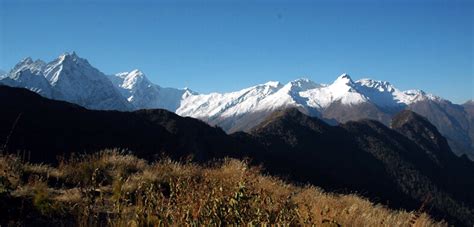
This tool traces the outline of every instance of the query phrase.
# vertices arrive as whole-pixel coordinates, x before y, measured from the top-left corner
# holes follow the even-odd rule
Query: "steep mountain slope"
[[[397,131],[406,136],[423,148],[433,161],[440,165],[449,157],[452,157],[451,150],[446,140],[429,121],[425,118],[411,111],[405,110],[396,115],[393,120],[391,124],[391,128]]]
[[[43,61],[38,59],[38,60],[33,61],[32,58],[28,57],[26,58],[25,58],[15,65],[10,72],[10,74],[15,74],[21,71],[28,70],[32,72],[33,74],[42,75],[46,65],[48,65]]]
[[[473,163],[453,155],[433,126],[422,117],[402,117],[393,124],[395,131],[375,121],[350,122],[341,126],[331,126],[320,120],[303,114],[296,109],[277,111],[272,114],[249,134],[241,132],[229,136],[219,128],[212,127],[199,120],[179,116],[166,110],[144,110],[128,112],[87,110],[77,105],[46,99],[28,90],[0,86],[0,120],[0,143],[7,152],[21,153],[27,160],[53,162],[58,155],[67,155],[71,153],[92,152],[106,148],[131,149],[136,155],[149,159],[154,159],[164,154],[177,159],[188,159],[204,162],[226,156],[241,158],[249,157],[253,164],[262,165],[270,173],[286,177],[290,180],[302,183],[311,183],[332,191],[345,192],[358,192],[371,199],[397,208],[418,209],[425,199],[433,209],[429,212],[439,218],[445,218],[455,224],[473,225],[474,216]],[[438,141],[431,146],[432,141]]]
[[[41,95],[45,97],[53,97],[53,89],[44,76],[39,74],[36,74],[28,69],[24,70],[18,71],[5,78],[0,82],[6,85],[13,87],[19,87],[28,89]],[[62,95],[58,94],[54,96],[59,98],[59,100]]]
[[[132,103],[134,109],[153,109],[160,108],[174,111],[179,107],[182,100],[191,95],[196,93],[188,89],[163,88],[150,82],[146,77],[144,73],[138,70],[133,70],[133,71],[120,73],[108,77],[116,87],[127,100],[131,105]]]
[[[472,225],[472,221],[474,217],[473,203],[472,185],[472,178],[462,178],[465,183],[456,182],[456,183],[471,186],[463,189],[461,194],[455,185],[450,185],[453,181],[446,175],[455,177],[458,173],[448,172],[444,173],[440,167],[428,157],[425,152],[417,147],[415,143],[408,139],[404,139],[398,134],[390,130],[385,126],[375,121],[364,121],[360,122],[350,122],[342,126],[351,133],[358,143],[358,147],[373,155],[378,161],[384,165],[385,170],[393,181],[397,189],[410,198],[420,202],[427,200],[435,213],[441,212],[453,217],[457,217],[459,221],[465,224]],[[465,163],[456,159],[456,164],[468,164],[467,169],[472,169],[472,163],[469,162]]]
[[[449,188],[456,191],[455,195],[461,195],[460,199],[464,201],[474,201],[474,193],[463,193],[463,191],[474,191],[474,185],[472,182],[463,180],[464,179],[474,179],[474,166],[470,160],[464,155],[460,157],[453,155],[447,141],[427,119],[411,111],[406,110],[396,115],[392,123],[391,128],[404,135],[416,143],[425,153],[437,167],[431,171],[437,181],[442,182],[442,187]]]
[[[118,110],[125,110],[129,109],[128,104],[106,76],[101,72],[89,64],[87,60],[80,58],[73,52],[72,54],[66,53],[51,62],[47,63],[40,60],[33,61],[31,58],[26,58],[19,63],[12,69],[7,78],[0,80],[0,84],[26,88],[52,99],[62,100],[78,104],[87,108],[93,109]]]
[[[467,116],[469,123],[469,127],[468,132],[471,144],[471,147],[474,147],[474,100],[470,100],[462,105]],[[474,160],[474,155],[471,155],[471,159]],[[474,148],[472,148],[473,149],[474,151]]]
[[[463,106],[454,104],[446,100],[441,100],[435,101],[429,100],[419,101],[408,106],[407,109],[411,110],[425,117],[438,128],[438,129],[447,139],[453,151],[458,155],[467,154],[470,158],[474,160],[474,122],[470,120],[470,115]]]

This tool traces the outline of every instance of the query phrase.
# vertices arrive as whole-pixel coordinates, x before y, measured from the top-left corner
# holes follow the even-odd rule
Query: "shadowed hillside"
[[[65,153],[74,153],[93,152],[108,148],[118,147],[133,150],[142,157],[149,158],[155,158],[163,153],[176,158],[192,155],[195,160],[207,160],[211,157],[222,156],[228,153],[236,152],[236,148],[229,137],[221,129],[210,127],[206,124],[198,120],[190,118],[184,118],[165,110],[147,110],[132,112],[106,111],[93,111],[65,102],[49,100],[27,90],[0,86],[0,102],[2,106],[0,113],[0,144],[6,144],[5,149],[14,153],[20,152],[26,156],[32,161],[41,161],[54,162],[57,156]],[[5,143],[7,136],[10,140]],[[14,131],[10,130],[14,125]]]
[[[330,190],[338,190],[342,188],[349,188],[365,194],[372,198],[377,198],[387,202],[396,207],[407,207],[414,209],[427,199],[431,202],[433,213],[442,216],[448,215],[452,218],[459,217],[461,223],[470,223],[474,220],[472,188],[474,184],[472,175],[473,164],[465,158],[458,158],[449,150],[449,146],[442,146],[440,151],[428,147],[429,152],[407,136],[395,131],[376,121],[366,120],[351,122],[338,126],[332,127],[318,119],[309,117],[294,109],[277,112],[252,131],[252,138],[258,141],[266,147],[267,154],[257,154],[258,158],[264,159],[268,169],[277,173],[284,169],[293,178],[300,180],[307,180],[314,184]],[[439,134],[429,122],[420,117],[417,121],[408,121],[400,124],[408,128],[413,124],[423,124],[432,129]],[[441,166],[430,158],[430,152],[445,158],[446,164]],[[404,114],[399,114],[394,119],[402,119]],[[445,139],[441,137],[436,140],[442,140],[446,143]]]
[[[458,158],[449,150],[446,141],[428,121],[411,112],[405,112],[395,117],[392,129],[376,121],[365,120],[332,126],[316,118],[308,117],[294,108],[275,112],[249,134],[240,132],[228,135],[218,128],[209,126],[201,121],[190,118],[184,118],[164,110],[144,110],[132,112],[102,111],[88,110],[68,103],[50,100],[23,89],[0,87],[0,103],[4,108],[0,112],[0,141],[7,153],[19,153],[26,161],[56,163],[58,155],[68,157],[73,153],[91,153],[114,147],[131,150],[139,157],[149,160],[157,160],[164,155],[176,160],[186,160],[204,163],[226,157],[242,159],[248,158],[251,165],[262,165],[266,173],[282,177],[291,182],[315,185],[332,192],[361,194],[374,202],[385,204],[392,208],[415,210],[426,204],[426,211],[439,220],[444,219],[451,223],[459,225],[472,225],[474,218],[473,164],[464,157]]]

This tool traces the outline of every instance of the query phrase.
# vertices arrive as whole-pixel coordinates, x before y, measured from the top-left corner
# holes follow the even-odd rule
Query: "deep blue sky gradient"
[[[302,77],[308,78],[320,83],[331,83],[340,73],[347,72],[355,79],[366,77],[389,81],[402,90],[416,88],[442,96],[458,103],[474,98],[474,1],[466,0],[414,0],[309,1],[107,1],[0,0],[0,69],[8,70],[25,57],[29,56],[49,61],[66,51],[75,51],[105,73],[110,74],[139,68],[154,82],[165,87],[188,87],[202,93],[231,91],[272,80],[286,82]]]

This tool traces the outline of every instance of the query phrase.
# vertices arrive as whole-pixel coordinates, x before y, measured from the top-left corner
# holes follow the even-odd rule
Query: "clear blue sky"
[[[459,103],[474,97],[474,1],[468,0],[374,0],[352,1],[348,0],[322,1],[170,1],[163,2],[147,1],[90,1],[0,0],[0,69],[8,70],[22,58],[29,56],[49,61],[66,51],[75,51],[105,73],[109,74],[138,68],[144,71],[154,83],[170,87],[188,87],[201,93],[231,91],[271,80],[286,82],[303,76],[321,83],[331,83],[340,73],[347,72],[355,79],[366,77],[390,81],[401,89],[419,88]]]

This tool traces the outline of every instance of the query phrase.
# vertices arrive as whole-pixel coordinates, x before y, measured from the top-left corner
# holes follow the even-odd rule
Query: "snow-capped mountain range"
[[[271,111],[289,106],[300,107],[307,110],[311,109],[319,111],[323,110],[335,103],[340,103],[347,106],[357,105],[363,103],[371,103],[381,107],[398,108],[407,106],[415,102],[429,99],[430,100],[440,99],[440,98],[424,92],[420,90],[400,91],[387,82],[365,79],[353,81],[350,76],[346,74],[341,74],[332,84],[328,85],[318,84],[307,79],[298,79],[285,84],[273,81],[234,92],[221,94],[217,93],[194,95],[182,100],[181,105],[176,111],[179,115],[190,116],[199,118],[208,117],[225,117],[236,116],[252,112]]]
[[[48,63],[41,60],[33,60],[29,57],[24,59],[17,64],[13,68],[0,82],[2,84],[15,87],[23,87],[38,93],[48,98],[67,101],[73,103],[92,109],[107,110],[119,110],[123,111],[148,108],[154,108],[177,109],[181,99],[195,93],[187,89],[183,89],[163,88],[150,82],[141,71],[135,70],[110,76],[104,74],[94,67],[85,59],[78,57],[76,52],[62,54],[56,59]]]
[[[60,55],[57,59],[47,63],[41,60],[33,60],[29,57],[24,59],[15,66],[0,83],[11,86],[27,88],[49,98],[67,101],[78,104],[91,109],[114,110],[127,110],[161,108],[175,112],[180,115],[198,118],[212,123],[219,124],[215,119],[240,118],[244,115],[251,113],[264,113],[287,107],[298,107],[313,115],[319,115],[334,104],[340,104],[347,107],[368,103],[381,108],[403,108],[413,103],[424,100],[435,100],[440,98],[420,90],[400,91],[388,82],[366,79],[353,81],[348,74],[342,74],[333,83],[328,85],[316,83],[307,79],[298,79],[285,84],[276,81],[272,81],[234,92],[224,93],[199,94],[188,89],[163,88],[151,82],[144,73],[136,69],[129,72],[123,72],[112,75],[106,75],[89,64],[87,60],[79,57],[74,52]],[[224,126],[228,130],[232,129]]]
[[[67,53],[48,63],[41,60],[34,61],[30,58],[26,58],[17,64],[1,82],[10,86],[27,88],[49,98],[71,102],[93,109],[106,109],[127,110],[129,104],[123,99],[121,94],[114,87],[111,81],[101,72],[89,64],[87,60],[80,58],[73,52],[71,55]]]
[[[30,58],[26,58],[17,64],[0,82],[5,85],[26,88],[49,98],[71,102],[91,109],[128,111],[140,109],[163,108],[174,112],[182,116],[187,116],[197,118],[207,122],[212,125],[217,125],[230,132],[250,129],[264,120],[271,112],[288,107],[296,107],[309,115],[317,116],[330,122],[342,122],[364,118],[376,119],[388,125],[394,113],[404,109],[414,109],[431,120],[439,128],[438,122],[451,117],[433,116],[433,108],[424,107],[421,103],[455,105],[450,102],[434,95],[418,90],[401,91],[388,82],[369,79],[362,79],[354,81],[348,74],[341,74],[332,84],[319,84],[307,79],[299,79],[283,84],[279,82],[273,81],[229,93],[220,93],[200,94],[188,89],[164,88],[152,83],[143,72],[136,70],[110,75],[106,75],[90,65],[87,60],[79,57],[74,53],[64,53],[56,59],[48,63],[38,60],[34,61]],[[474,138],[469,138],[469,128],[466,133],[457,136],[470,143],[464,146],[474,150]],[[454,124],[450,122],[445,124]]]
[[[175,111],[180,105],[181,100],[197,93],[185,88],[186,89],[163,88],[150,82],[142,72],[136,69],[130,72],[123,72],[108,76],[108,77],[126,100],[131,105],[130,108],[135,109],[149,109],[160,108]]]

